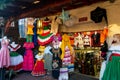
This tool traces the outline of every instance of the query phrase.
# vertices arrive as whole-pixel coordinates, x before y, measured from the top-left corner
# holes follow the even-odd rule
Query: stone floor
[[[57,79],[53,79],[51,75],[52,74],[49,74],[45,76],[39,77],[35,77],[30,74],[30,72],[23,72],[21,73],[17,73],[17,75],[11,80],[55,80]],[[100,80],[97,78],[93,78],[95,77],[85,75],[75,72],[71,73],[69,76],[69,80]]]

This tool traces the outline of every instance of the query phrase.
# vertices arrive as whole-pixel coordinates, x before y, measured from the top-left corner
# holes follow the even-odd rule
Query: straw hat
[[[109,25],[108,28],[108,36],[111,37],[115,34],[120,34],[120,26],[119,26],[116,24],[111,24],[113,25]]]
[[[45,46],[39,46],[39,51],[44,52],[45,48]]]

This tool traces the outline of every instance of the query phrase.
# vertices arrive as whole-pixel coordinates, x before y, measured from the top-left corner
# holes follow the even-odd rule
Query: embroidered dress
[[[46,72],[44,68],[43,58],[42,60],[43,56],[43,53],[42,55],[38,54],[35,56],[37,59],[37,60],[33,69],[32,73],[30,73],[34,76],[42,76],[46,74]]]
[[[107,60],[108,59],[107,61],[105,70],[103,76],[101,80],[120,80],[120,45],[115,45],[117,46],[112,45],[109,49],[109,52]]]
[[[14,44],[17,46],[12,46],[11,44],[8,46],[10,50],[10,64],[9,69],[13,69],[15,71],[21,70],[22,69],[23,59],[22,55],[20,55],[20,54],[16,52],[20,47],[20,45],[18,44]]]
[[[10,55],[8,47],[9,42],[4,40],[3,38],[1,42],[0,56],[0,68],[7,67],[11,66],[10,65],[10,56],[9,53]]]
[[[63,66],[69,66],[67,65],[71,64],[71,57],[70,53],[71,55],[70,50],[67,45],[65,48],[65,53],[64,57],[62,61]]]
[[[52,66],[52,74],[53,78],[58,79],[59,77],[59,75],[60,71],[59,71],[62,66],[62,60],[60,58],[61,53],[61,49],[60,48],[56,49],[53,48],[50,50],[53,55]]]
[[[24,46],[26,50],[24,56],[23,65],[22,69],[23,67],[23,70],[28,71],[32,71],[34,66],[34,62],[33,51],[30,49],[34,48],[34,44],[31,42],[25,42],[23,48]]]

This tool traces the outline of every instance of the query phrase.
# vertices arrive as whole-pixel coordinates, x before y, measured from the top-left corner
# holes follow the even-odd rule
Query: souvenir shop
[[[90,17],[86,17],[86,16],[77,18],[73,13],[72,15],[72,10],[71,9],[71,15],[69,10],[69,13],[63,9],[62,8],[62,12],[58,15],[48,16],[41,18],[32,18],[32,17],[20,19],[17,22],[17,28],[15,28],[16,24],[13,22],[11,25],[11,34],[8,32],[1,40],[0,38],[1,43],[0,60],[0,75],[3,74],[2,76],[5,76],[5,71],[11,71],[14,73],[22,71],[30,72],[31,76],[44,76],[47,74],[51,74],[53,78],[61,80],[62,80],[63,77],[65,80],[68,80],[69,76],[70,75],[68,74],[73,72],[82,74],[98,78],[100,74],[101,62],[104,60],[101,56],[101,47],[104,43],[108,35],[108,21],[107,19],[106,8],[96,7],[90,11]],[[18,33],[13,33],[12,32],[13,28],[18,30]],[[12,35],[16,35],[17,34],[17,36],[10,36]],[[4,80],[4,77],[0,78]],[[100,16],[97,14],[100,13]],[[73,10],[74,13],[75,11],[76,10]],[[6,57],[3,56],[5,55]]]

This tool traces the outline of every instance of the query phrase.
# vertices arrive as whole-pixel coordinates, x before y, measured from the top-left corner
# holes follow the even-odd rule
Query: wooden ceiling
[[[93,4],[94,3],[104,1],[108,1],[106,0],[0,0],[0,17],[10,18],[11,17],[23,18],[28,17],[42,17],[55,14],[62,11],[62,7],[63,8],[66,10],[68,10],[80,7],[87,5]]]

